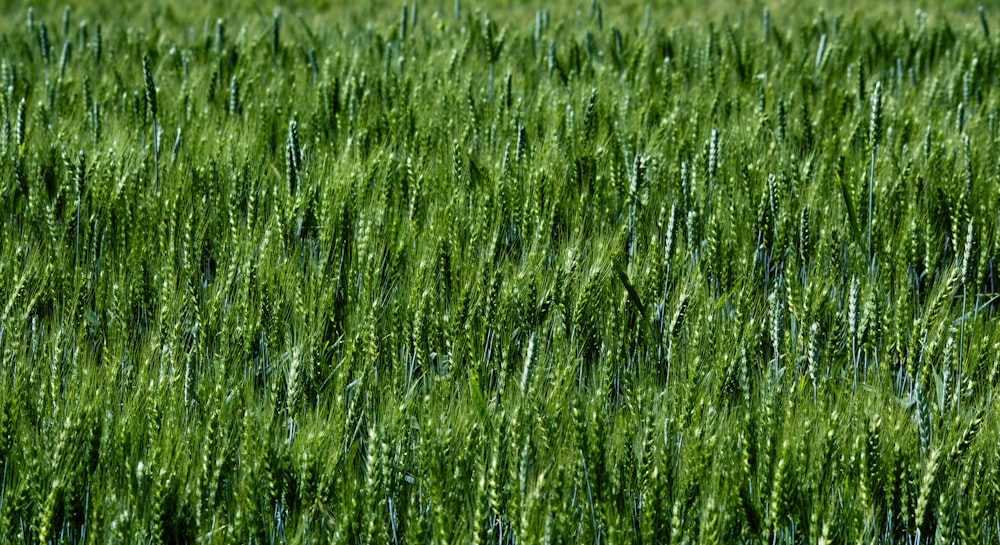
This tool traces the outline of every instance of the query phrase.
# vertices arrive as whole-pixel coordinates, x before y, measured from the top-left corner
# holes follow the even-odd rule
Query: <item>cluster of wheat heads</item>
[[[62,10],[9,7],[0,29],[0,543],[367,543],[998,542],[1000,425],[992,404],[1000,357],[996,316],[1000,207],[1000,49],[989,9],[906,13],[904,17],[777,5],[681,19],[685,9],[587,3],[539,11],[468,2],[442,6],[414,2],[354,9],[289,6],[268,13],[189,4],[132,7],[127,19],[100,5]]]

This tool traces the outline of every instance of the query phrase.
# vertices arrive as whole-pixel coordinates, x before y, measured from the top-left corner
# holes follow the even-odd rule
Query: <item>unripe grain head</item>
[[[873,148],[879,145],[882,129],[883,120],[882,85],[881,81],[876,83],[874,92],[872,96],[870,127],[870,146]]]
[[[145,94],[148,107],[154,121],[157,117],[158,110],[156,89],[149,56],[145,54],[142,60],[143,73],[145,85]]]

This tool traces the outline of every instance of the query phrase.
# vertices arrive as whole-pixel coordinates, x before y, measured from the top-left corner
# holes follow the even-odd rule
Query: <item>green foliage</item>
[[[955,1],[956,12],[825,11],[783,4],[750,13],[736,3],[714,20],[690,16],[691,1],[644,11],[638,3],[562,5],[536,13],[495,4],[438,10],[409,5],[287,6],[270,14],[207,3],[126,6],[123,17],[108,2],[67,10],[10,8],[0,25],[0,231],[0,543],[599,543],[998,542],[1000,420],[991,402],[1000,367],[999,293],[1000,55],[988,28],[993,12]]]

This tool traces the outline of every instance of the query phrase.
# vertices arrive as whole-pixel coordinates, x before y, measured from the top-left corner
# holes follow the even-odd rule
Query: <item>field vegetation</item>
[[[223,8],[221,3],[134,4],[121,16],[114,4],[7,6],[0,29],[0,543],[999,543],[1000,531],[1000,416],[993,402],[1000,369],[1000,90],[1000,11],[956,1],[947,7],[766,4],[585,2],[544,9],[466,2]]]

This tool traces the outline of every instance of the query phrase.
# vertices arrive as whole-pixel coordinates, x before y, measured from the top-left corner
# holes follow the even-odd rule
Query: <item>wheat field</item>
[[[792,3],[582,1],[544,8],[495,1],[254,4],[180,1],[163,3],[5,4],[0,32],[0,544],[99,543],[477,543],[1000,543],[1000,417],[992,404],[1000,367],[1000,90],[1000,10],[971,3]]]

